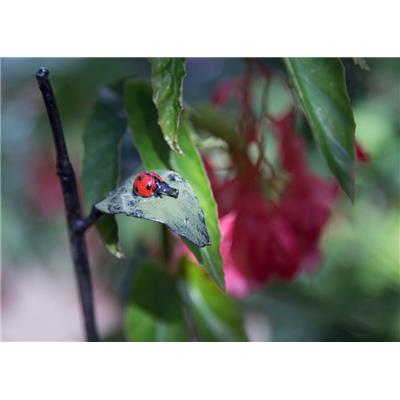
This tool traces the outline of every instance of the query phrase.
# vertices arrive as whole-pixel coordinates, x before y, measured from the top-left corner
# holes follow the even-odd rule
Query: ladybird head
[[[179,192],[179,190],[170,186],[165,182],[163,182],[159,184],[157,188],[157,192],[160,194],[164,194],[170,196],[174,198],[178,198]]]

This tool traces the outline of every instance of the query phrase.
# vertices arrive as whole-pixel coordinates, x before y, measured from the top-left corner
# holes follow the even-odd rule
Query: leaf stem
[[[86,229],[93,223],[92,220],[96,217],[97,213],[90,214],[93,216],[86,219],[82,218],[81,209],[78,193],[75,175],[72,165],[69,158],[60,117],[53,90],[49,78],[49,71],[44,68],[40,68],[36,75],[36,78],[46,107],[49,120],[52,130],[56,153],[56,157],[57,161],[56,166],[57,172],[62,188],[71,250],[80,297],[81,306],[83,314],[87,341],[99,341],[96,325],[91,277],[84,234]],[[85,228],[79,228],[80,225]]]
[[[101,216],[104,215],[102,212],[93,206],[90,213],[88,217],[84,218],[84,217],[81,218],[76,220],[73,227],[75,231],[80,232],[84,232],[93,225],[94,225]]]

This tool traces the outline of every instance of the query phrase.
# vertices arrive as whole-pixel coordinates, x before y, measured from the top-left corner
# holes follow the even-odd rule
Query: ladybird
[[[179,190],[168,185],[163,178],[162,178],[156,173],[152,171],[145,171],[139,173],[135,178],[133,185],[133,190],[135,194],[146,198],[151,196],[162,197],[162,195],[167,195],[172,197],[177,198],[179,194]]]

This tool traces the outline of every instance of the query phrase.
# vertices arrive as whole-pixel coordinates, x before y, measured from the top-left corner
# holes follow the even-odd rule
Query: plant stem
[[[36,78],[43,97],[52,131],[56,152],[56,166],[57,172],[62,188],[71,250],[80,297],[81,306],[83,314],[87,341],[99,341],[96,325],[91,277],[84,234],[86,229],[100,216],[92,210],[91,217],[86,219],[82,217],[80,204],[76,182],[75,174],[69,158],[60,117],[55,98],[49,78],[49,71],[44,68],[40,68],[36,75]]]

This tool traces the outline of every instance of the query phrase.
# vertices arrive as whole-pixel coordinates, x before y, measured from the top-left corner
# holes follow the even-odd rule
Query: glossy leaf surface
[[[305,113],[318,144],[332,172],[338,180],[342,188],[350,198],[354,199],[355,129],[355,124],[349,98],[347,93],[343,66],[339,58],[292,58],[286,60],[286,65]]]
[[[153,92],[153,101],[158,111],[158,121],[165,139],[172,150],[182,154],[178,141],[178,136],[180,120],[183,107],[182,100],[183,80],[185,76],[185,58],[152,58],[150,60],[152,67],[152,76],[151,80]]]
[[[105,197],[117,185],[119,177],[120,145],[121,140],[127,128],[127,120],[123,110],[122,92],[123,88],[123,79],[111,85],[101,88],[92,113],[83,135],[84,147],[84,154],[82,176],[87,213],[96,202]],[[100,234],[110,252],[117,256],[121,255],[118,245],[118,228],[114,216],[102,216],[96,224]]]
[[[215,284],[200,268],[186,259],[184,263],[185,275],[185,280],[182,284],[181,291],[188,304],[198,338],[203,341],[246,341],[247,339],[243,324],[243,322],[238,304],[231,298],[219,289]]]
[[[129,301],[125,312],[124,327],[125,335],[129,341],[183,341],[187,340],[188,335],[178,292],[175,283],[167,273],[163,265],[153,261],[148,261],[143,264],[137,272],[134,281]]]

